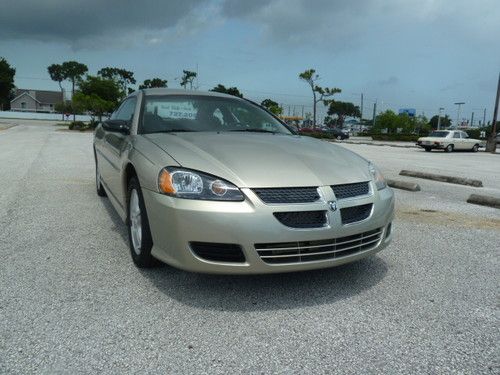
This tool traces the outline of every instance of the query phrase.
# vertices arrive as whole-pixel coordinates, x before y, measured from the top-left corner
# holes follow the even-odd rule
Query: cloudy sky
[[[310,92],[306,84],[298,80],[298,74],[308,68],[315,68],[321,77],[319,84],[343,89],[338,99],[360,103],[360,93],[364,94],[364,116],[370,119],[375,99],[380,109],[414,108],[430,117],[441,107],[455,119],[457,114],[455,102],[464,100],[463,117],[469,117],[474,110],[476,119],[482,119],[482,109],[487,108],[487,118],[491,119],[500,65],[500,6],[497,0],[185,0],[43,0],[17,0],[3,3],[0,15],[0,52],[16,69],[16,85],[21,88],[58,89],[58,85],[50,80],[46,72],[47,65],[68,60],[76,60],[87,64],[92,74],[104,66],[117,66],[133,71],[138,81],[154,77],[168,79],[169,87],[177,87],[183,69],[198,70],[200,90],[207,90],[219,83],[229,86],[236,86],[248,97],[259,100],[269,97],[285,105],[285,111],[310,110]]]

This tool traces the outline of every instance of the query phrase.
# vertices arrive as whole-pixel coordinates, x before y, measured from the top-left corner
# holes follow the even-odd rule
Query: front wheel
[[[335,138],[340,141],[341,139],[342,141],[342,135],[341,137],[340,135]]]
[[[479,148],[479,145],[475,144],[472,149],[472,152],[478,152]]]
[[[430,152],[431,150],[431,148],[430,147],[426,147],[424,148],[426,152]]]
[[[134,177],[129,181],[127,198],[128,206],[127,225],[128,229],[130,250],[133,261],[137,267],[142,268],[152,267],[155,263],[155,261],[151,253],[153,243],[143,197],[138,178]]]
[[[445,151],[445,152],[449,152],[448,153],[453,151],[454,147],[454,146],[450,144],[446,146]]]

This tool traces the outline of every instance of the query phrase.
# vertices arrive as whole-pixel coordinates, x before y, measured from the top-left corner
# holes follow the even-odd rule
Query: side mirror
[[[102,126],[106,131],[122,133],[123,134],[129,134],[129,124],[127,121],[123,120],[118,120],[114,119],[116,120],[107,120],[102,122]]]

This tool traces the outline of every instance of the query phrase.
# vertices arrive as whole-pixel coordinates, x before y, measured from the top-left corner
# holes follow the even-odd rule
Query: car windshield
[[[434,137],[443,138],[448,136],[449,132],[447,131],[432,131],[429,135],[429,137]]]
[[[145,100],[140,131],[143,134],[163,132],[219,132],[223,131],[269,133],[292,134],[286,127],[271,115],[257,106],[245,100],[219,97],[196,95],[163,95],[159,96],[145,96]]]

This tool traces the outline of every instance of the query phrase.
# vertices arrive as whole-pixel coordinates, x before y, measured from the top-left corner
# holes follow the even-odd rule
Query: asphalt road
[[[421,180],[421,193],[396,191],[398,209],[393,244],[376,256],[353,264],[327,270],[294,274],[242,277],[191,274],[165,266],[144,272],[134,268],[129,256],[125,228],[106,199],[95,196],[91,134],[59,131],[51,125],[19,125],[0,132],[0,373],[30,374],[129,373],[358,373],[498,374],[500,337],[498,299],[499,274],[500,210],[465,204],[464,196],[477,189]],[[350,145],[345,146],[373,159],[389,177],[395,177],[401,168],[464,174],[484,180],[484,190],[497,195],[499,187],[500,156],[483,154],[442,154],[387,147]]]

